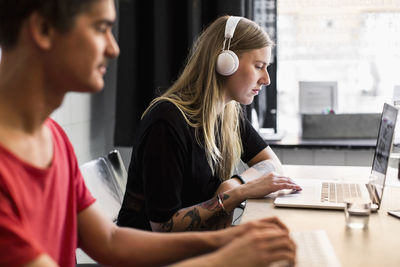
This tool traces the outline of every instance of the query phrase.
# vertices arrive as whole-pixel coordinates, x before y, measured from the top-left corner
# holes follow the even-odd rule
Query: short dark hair
[[[44,18],[48,20],[49,24],[54,27],[59,31],[66,32],[73,27],[77,15],[88,10],[93,2],[98,1],[99,0],[0,0],[0,46],[4,49],[12,48],[17,43],[22,24],[25,19],[35,11],[39,12]]]

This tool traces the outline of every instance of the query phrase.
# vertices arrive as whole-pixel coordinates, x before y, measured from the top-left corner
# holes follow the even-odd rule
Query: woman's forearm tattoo
[[[227,216],[223,211],[219,205],[217,197],[211,199],[200,204],[201,208],[213,213],[211,216],[206,219],[202,219],[198,207],[193,207],[189,210],[185,211],[183,216],[180,220],[187,225],[183,231],[206,230],[216,229],[222,225],[226,226]],[[169,232],[173,231],[174,225],[174,220],[176,221],[183,211],[174,214],[172,218],[166,222],[161,224],[162,230],[165,232]],[[219,195],[223,201],[229,198],[228,194],[223,193]],[[221,220],[225,221],[221,224]]]
[[[212,200],[206,201],[200,204],[200,207],[209,211],[213,211],[217,210],[219,205],[218,200],[215,196],[214,198],[210,199]]]
[[[228,194],[224,193],[223,193],[219,195],[222,195],[222,198],[220,198],[224,201],[227,200],[230,196]]]
[[[171,219],[166,222],[161,224],[161,227],[164,232],[171,232],[173,228],[174,223],[173,222],[173,217],[171,217]]]
[[[185,230],[188,231],[192,231],[198,229],[201,224],[201,218],[198,210],[196,209],[198,208],[193,208],[193,209],[188,211],[183,217],[182,220],[184,220],[187,216],[190,220],[189,225],[187,226]]]
[[[276,171],[275,167],[272,163],[265,160],[263,161],[262,161],[253,165],[252,168],[253,168],[262,173],[262,174],[266,174],[271,172]]]

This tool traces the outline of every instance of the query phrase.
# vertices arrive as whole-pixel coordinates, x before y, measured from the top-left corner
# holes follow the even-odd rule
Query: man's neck
[[[31,60],[20,61],[19,58],[4,56],[0,65],[0,144],[19,158],[24,161],[34,166],[41,168],[45,168],[49,166],[53,157],[53,145],[50,131],[44,124],[49,115],[61,104],[64,96],[52,87],[43,70]]]
[[[28,66],[23,62],[13,62],[13,57],[7,57],[5,54],[0,65],[0,124],[6,126],[23,131],[27,133],[33,133],[42,126],[44,122],[54,110],[60,106],[65,94],[56,92],[55,88],[51,88],[44,73],[39,66]]]

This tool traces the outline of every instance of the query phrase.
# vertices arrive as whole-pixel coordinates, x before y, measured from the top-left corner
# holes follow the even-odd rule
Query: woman
[[[243,116],[240,104],[249,105],[263,86],[270,83],[267,67],[270,61],[272,42],[264,30],[254,22],[244,18],[223,16],[219,18],[204,31],[195,43],[189,56],[186,66],[178,79],[164,94],[152,101],[148,109],[144,112],[132,155],[126,192],[118,220],[119,225],[157,231],[179,231],[217,229],[229,225],[233,209],[248,198],[259,198],[277,190],[284,189],[302,190],[299,186],[293,183],[289,178],[279,175],[282,171],[280,161],[273,152]],[[251,167],[240,175],[231,176],[240,159]],[[236,63],[234,53],[238,56]]]

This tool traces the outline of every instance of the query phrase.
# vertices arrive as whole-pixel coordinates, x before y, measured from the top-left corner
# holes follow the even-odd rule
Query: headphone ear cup
[[[238,68],[239,64],[239,60],[237,56],[233,51],[229,50],[223,50],[218,56],[216,69],[218,73],[224,76],[228,76],[233,74],[234,73],[235,73]]]

